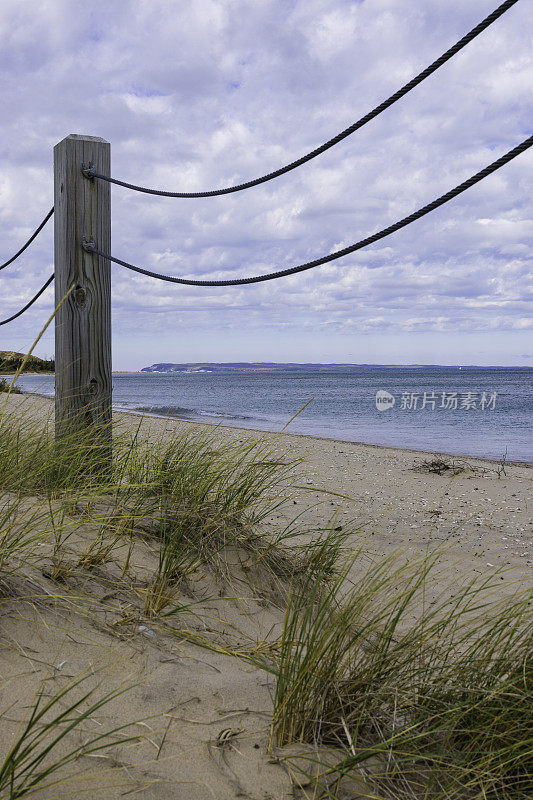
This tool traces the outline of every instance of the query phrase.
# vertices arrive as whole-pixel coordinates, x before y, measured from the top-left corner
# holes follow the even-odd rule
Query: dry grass
[[[425,602],[425,587],[435,569],[435,559],[405,564],[392,556],[360,572],[358,583],[348,586],[349,565],[324,594],[320,563],[305,585],[293,594],[286,613],[277,678],[273,731],[277,745],[300,742],[335,751],[335,758],[322,761],[321,784],[329,787],[330,796],[341,796],[342,778],[364,779],[369,797],[522,800],[532,795],[533,731],[533,624],[530,594],[523,592],[501,603],[493,600],[501,575],[464,584],[451,601],[448,594],[428,607]],[[314,769],[321,757],[313,756]]]
[[[501,604],[493,600],[501,575],[465,583],[451,601],[445,588],[442,600],[427,604],[425,588],[434,578],[436,557],[406,564],[393,556],[372,564],[347,548],[351,530],[302,531],[297,520],[276,533],[266,533],[262,523],[281,505],[296,465],[279,459],[272,441],[220,444],[212,434],[193,433],[154,443],[128,431],[114,431],[112,470],[95,472],[92,443],[79,437],[58,447],[47,428],[4,413],[0,413],[0,582],[14,579],[27,564],[50,563],[46,575],[62,585],[69,608],[86,613],[68,586],[82,573],[128,598],[121,616],[108,626],[117,632],[139,622],[262,666],[275,680],[272,740],[280,749],[298,742],[309,750],[292,765],[313,778],[316,797],[346,798],[349,782],[357,781],[359,795],[375,798],[525,800],[531,791],[532,727],[532,642],[531,597],[521,593]],[[11,798],[27,796],[73,762],[80,750],[62,748],[80,714],[73,714],[81,683],[74,684],[71,704],[68,692],[47,700],[39,693],[0,773],[0,792]],[[255,595],[285,608],[281,635],[244,645],[215,634],[190,584],[212,574],[229,589],[235,584],[237,571]],[[142,582],[132,568],[133,554],[141,541],[155,554]],[[182,615],[201,615],[210,636],[186,629],[178,620]],[[114,738],[89,740],[85,747],[99,748]],[[93,702],[103,703],[117,696],[113,692]],[[91,709],[92,696],[82,694],[84,705]],[[306,546],[294,543],[307,532]],[[276,592],[263,589],[274,580]],[[83,529],[92,533],[80,540]]]
[[[0,764],[0,796],[13,800],[30,797],[38,793],[54,791],[54,795],[62,785],[66,785],[79,775],[69,775],[68,780],[63,775],[65,768],[85,757],[107,750],[119,741],[121,745],[143,738],[139,735],[124,735],[135,723],[116,726],[95,734],[84,729],[87,722],[130,689],[132,685],[124,685],[112,691],[102,692],[100,687],[86,688],[88,675],[82,675],[48,696],[44,684],[39,688],[28,710],[26,718],[22,720],[9,750]],[[83,733],[83,744],[74,744],[73,733]]]

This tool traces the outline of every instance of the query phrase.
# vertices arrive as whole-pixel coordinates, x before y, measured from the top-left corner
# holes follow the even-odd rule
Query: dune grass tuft
[[[151,616],[158,613],[171,602],[183,580],[201,565],[216,568],[224,560],[223,552],[231,548],[248,552],[274,570],[283,568],[280,544],[257,534],[260,523],[282,503],[278,488],[295,466],[275,456],[270,440],[220,443],[213,434],[204,431],[188,433],[165,441],[151,441],[115,426],[113,440],[113,469],[98,472],[93,469],[94,446],[89,434],[54,441],[50,426],[36,423],[19,408],[17,413],[0,415],[0,487],[17,498],[41,497],[46,500],[49,510],[48,524],[54,538],[53,577],[60,578],[65,571],[65,544],[77,527],[90,522],[99,526],[97,531],[78,559],[78,568],[90,570],[107,562],[124,539],[135,534],[149,537],[159,549],[158,566],[151,585],[145,592],[145,612]]]
[[[44,687],[39,690],[30,707],[26,717],[20,724],[10,748],[0,766],[0,796],[14,800],[31,796],[68,783],[69,778],[64,775],[65,768],[85,756],[104,751],[115,745],[140,740],[142,735],[125,736],[124,732],[137,723],[130,722],[96,734],[84,730],[84,726],[94,715],[134,686],[124,685],[111,691],[98,695],[97,687],[88,689],[84,686],[89,675],[83,675],[49,696],[45,695]],[[72,744],[72,732],[83,734],[83,743]]]
[[[358,560],[356,555],[325,593],[319,558],[315,570],[291,596],[284,623],[276,685],[273,735],[278,746],[299,742],[335,752],[334,765],[329,757],[321,778],[335,776],[337,789],[341,778],[364,778],[370,797],[525,800],[533,788],[531,766],[533,762],[533,624],[530,594],[523,592],[501,603],[493,599],[501,575],[464,584],[454,597],[426,604],[425,587],[435,568],[435,559],[405,564],[393,556],[359,572],[357,583],[351,584],[347,576]]]

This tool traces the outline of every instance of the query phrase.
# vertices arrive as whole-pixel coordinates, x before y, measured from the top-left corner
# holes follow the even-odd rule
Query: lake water
[[[278,432],[311,397],[315,399],[289,424],[288,431],[322,437],[415,449],[498,459],[506,452],[509,460],[533,461],[533,418],[532,369],[470,368],[370,368],[330,371],[312,368],[297,372],[279,370],[187,373],[114,373],[114,407],[130,411]],[[18,385],[24,390],[53,396],[54,386],[52,376],[22,375]],[[378,410],[375,397],[378,391],[385,391],[394,398],[394,405]]]

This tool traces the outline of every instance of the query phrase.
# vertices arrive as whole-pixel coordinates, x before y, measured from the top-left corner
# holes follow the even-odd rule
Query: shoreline
[[[265,441],[277,460],[295,465],[292,477],[279,489],[285,504],[263,523],[274,533],[291,525],[296,517],[304,530],[313,531],[334,527],[351,531],[350,538],[358,547],[364,540],[365,558],[380,560],[395,552],[408,561],[419,559],[434,550],[443,551],[438,563],[445,581],[461,583],[468,576],[485,576],[490,570],[501,569],[507,574],[501,589],[516,582],[530,585],[533,565],[533,544],[529,530],[531,507],[529,499],[533,477],[533,466],[508,462],[502,473],[497,461],[475,458],[444,457],[445,461],[456,464],[462,471],[432,472],[424,462],[433,460],[436,453],[314,437],[300,434],[271,432],[163,417],[154,417],[113,409],[113,419],[124,432],[138,433],[148,445],[168,442],[169,437],[204,430],[222,447],[243,441],[256,442]],[[10,396],[6,408],[15,420],[20,413],[31,424],[53,424],[53,398],[28,393]]]
[[[130,416],[164,420],[198,426],[204,425],[214,429],[222,429],[226,431],[242,431],[257,434],[270,434],[297,437],[301,439],[308,439],[320,442],[330,442],[339,444],[383,450],[417,454],[428,456],[444,456],[450,459],[468,459],[469,461],[484,462],[492,464],[501,464],[501,460],[488,457],[466,454],[455,454],[440,450],[421,450],[416,448],[402,447],[395,445],[380,444],[329,437],[324,437],[306,433],[296,433],[289,431],[277,431],[269,429],[262,429],[197,420],[192,420],[185,417],[181,417],[130,410],[113,407],[114,413],[126,414]],[[528,468],[533,466],[533,461],[513,460],[505,460],[505,465]],[[54,398],[49,395],[33,392],[22,391],[22,395],[39,397],[54,402]]]
[[[39,371],[24,370],[19,376],[39,376],[43,375],[50,376],[55,376],[55,372],[45,370]],[[7,378],[12,377],[16,374],[17,370],[13,370],[12,372],[6,372],[4,371],[0,373],[0,378]]]
[[[327,442],[371,448],[426,455],[446,456],[451,459],[468,459],[472,461],[488,462],[494,464],[500,464],[502,459],[494,459],[484,456],[479,456],[467,454],[454,454],[439,450],[422,450],[394,445],[381,444],[319,436],[307,433],[297,433],[290,431],[276,431],[268,429],[251,428],[220,423],[205,422],[198,420],[192,420],[185,417],[173,416],[114,408],[115,413],[126,414],[136,416],[180,422],[193,425],[205,425],[216,429],[221,428],[225,430],[248,431],[258,434],[270,434],[288,436]],[[505,464],[520,467],[533,467],[533,462],[514,460],[506,460]],[[46,395],[37,395],[42,397]]]

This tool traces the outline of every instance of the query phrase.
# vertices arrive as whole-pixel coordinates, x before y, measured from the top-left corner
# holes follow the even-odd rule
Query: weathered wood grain
[[[111,283],[110,262],[83,250],[83,240],[93,240],[97,247],[109,253],[111,248],[110,184],[88,179],[82,173],[82,164],[93,163],[97,171],[110,175],[110,143],[97,137],[69,135],[54,147],[55,291],[56,306],[72,286],[76,287],[58,311],[55,322],[55,359],[56,363],[55,394],[56,437],[82,438],[99,450],[99,463],[111,462],[111,412],[112,394],[111,371]]]

